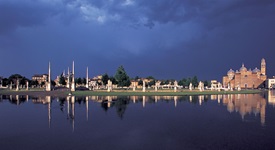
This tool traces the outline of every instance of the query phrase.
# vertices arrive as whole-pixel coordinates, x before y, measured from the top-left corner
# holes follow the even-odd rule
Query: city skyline
[[[126,0],[122,1],[112,0],[107,1],[71,0],[53,0],[49,1],[39,0],[34,2],[30,0],[1,0],[0,5],[0,50],[1,54],[0,67],[0,76],[7,77],[12,74],[18,73],[29,78],[33,75],[47,73],[49,60],[52,65],[52,77],[54,78],[69,67],[71,68],[71,63],[75,60],[75,67],[76,77],[85,77],[87,67],[89,67],[89,77],[106,73],[114,75],[118,67],[122,64],[130,77],[138,76],[142,77],[153,76],[158,79],[178,79],[195,76],[202,80],[221,79],[229,69],[238,70],[243,63],[248,69],[258,67],[262,58],[266,58],[268,78],[275,75],[275,59],[273,58],[275,33],[273,29],[275,22],[273,18],[275,14],[275,2],[270,0],[264,1],[253,0],[249,2],[243,0],[239,1],[199,1],[161,0],[157,2],[140,0]]]

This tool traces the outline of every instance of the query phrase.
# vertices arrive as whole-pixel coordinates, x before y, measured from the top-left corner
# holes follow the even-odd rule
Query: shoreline
[[[187,96],[192,95],[190,96],[201,95],[218,95],[239,94],[259,94],[265,91],[263,90],[251,90],[231,91],[212,91],[208,90],[204,91],[192,90],[194,91],[184,90],[177,90],[179,91],[175,92],[172,90],[158,90],[160,91],[149,90],[145,92],[139,91],[133,91],[127,90],[129,91],[123,90],[117,90],[110,92],[105,91],[101,90],[102,91],[78,91],[72,92],[72,96]],[[59,97],[57,96],[64,97],[69,96],[69,91],[52,91],[32,90],[27,91],[25,90],[16,91],[12,90],[0,90],[0,95],[19,95],[40,96],[54,96]]]

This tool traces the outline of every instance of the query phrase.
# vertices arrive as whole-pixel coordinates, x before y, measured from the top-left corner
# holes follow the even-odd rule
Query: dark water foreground
[[[275,93],[271,91],[264,94],[249,94],[194,96],[100,96],[76,97],[56,97],[44,96],[38,97],[32,96],[11,96],[1,95],[0,100],[0,150],[33,149],[43,150],[50,149],[79,150],[92,149],[110,149],[114,150],[119,149],[196,149],[275,149]]]

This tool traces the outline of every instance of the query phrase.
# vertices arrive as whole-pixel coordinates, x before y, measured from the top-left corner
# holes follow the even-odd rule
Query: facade
[[[244,65],[243,63],[242,67],[238,70],[234,71],[231,69],[227,72],[227,75],[223,77],[223,87],[229,87],[235,89],[239,88],[243,88],[247,89],[247,88],[251,89],[256,88],[263,88],[264,86],[264,84],[267,78],[266,73],[266,64],[265,59],[262,59],[261,62],[261,69],[256,68],[252,70],[250,69],[248,70]]]
[[[275,87],[275,78],[271,78],[273,79],[267,79],[266,82],[265,86],[266,84],[266,88],[270,89],[274,89]]]
[[[32,78],[33,81],[38,81],[39,84],[43,83],[42,82],[46,83],[48,78],[48,74],[35,74],[37,75],[33,75]]]
[[[219,88],[218,87],[218,83],[220,83],[216,80],[211,80],[211,90]]]

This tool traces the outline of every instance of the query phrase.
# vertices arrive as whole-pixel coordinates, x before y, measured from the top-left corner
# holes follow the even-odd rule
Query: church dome
[[[245,65],[243,63],[241,69],[240,67],[240,72],[245,71],[243,72],[247,71],[247,68],[243,66]]]
[[[227,74],[231,74],[235,73],[234,70],[230,69],[227,73]]]
[[[256,73],[261,71],[256,67],[257,68],[253,69],[253,72]]]

